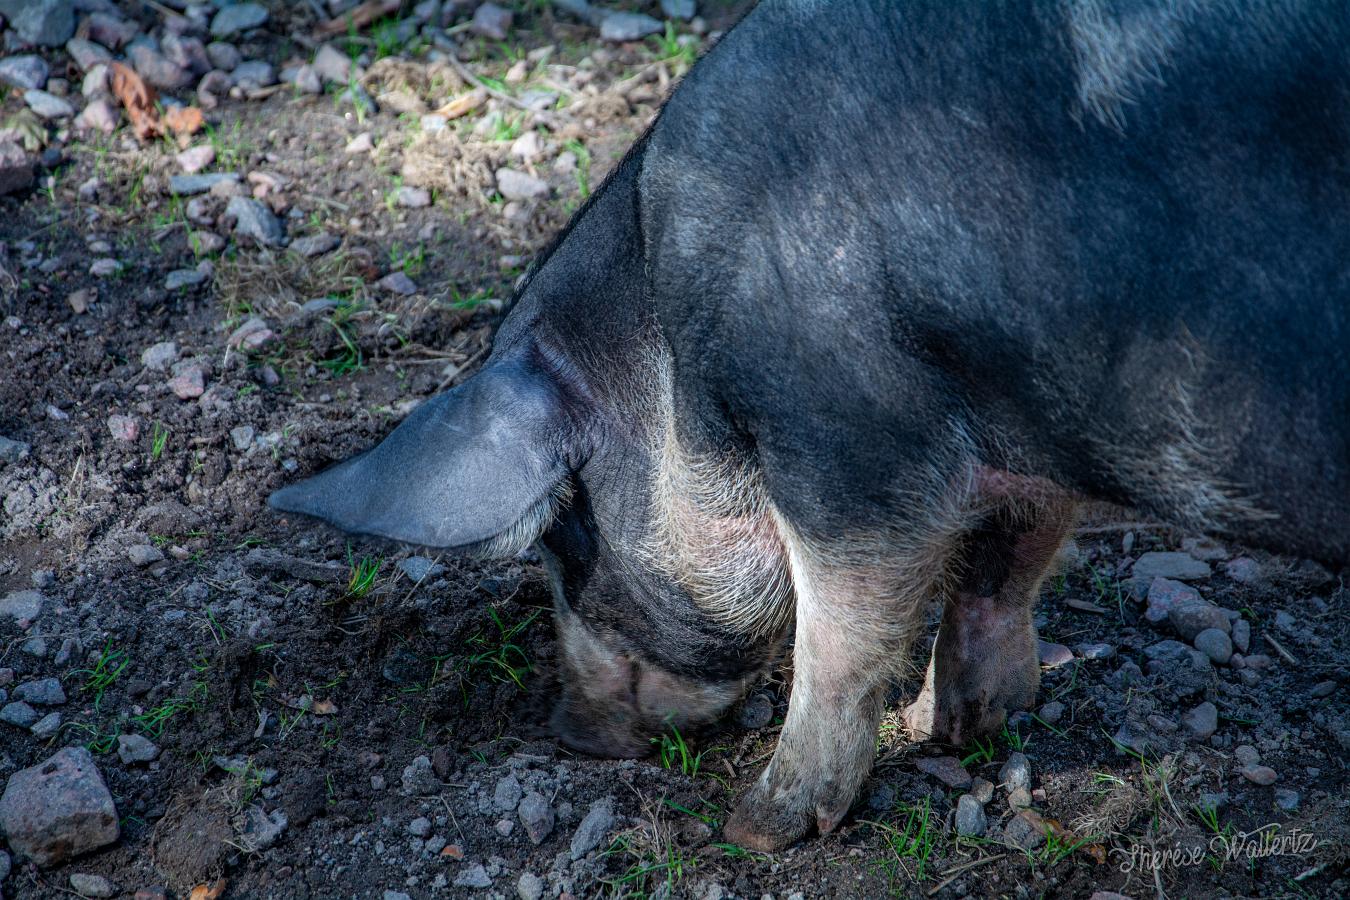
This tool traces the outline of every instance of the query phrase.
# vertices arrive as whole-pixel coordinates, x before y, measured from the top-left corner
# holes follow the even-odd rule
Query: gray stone
[[[1025,850],[1034,850],[1045,842],[1045,826],[1043,818],[1033,810],[1025,809],[1012,818],[1005,827],[1004,832],[1005,840],[1010,843]]]
[[[1193,641],[1198,634],[1207,629],[1218,629],[1226,635],[1232,630],[1230,620],[1222,609],[1202,599],[1184,601],[1172,606],[1167,616],[1173,629],[1185,640]]]
[[[191,71],[175,64],[154,48],[146,44],[133,44],[128,50],[128,55],[136,72],[149,84],[162,90],[177,91],[190,86],[195,79]]]
[[[259,3],[236,3],[222,8],[213,18],[210,27],[211,34],[217,38],[230,36],[239,32],[258,27],[266,23],[269,18],[269,11]]]
[[[972,782],[969,793],[982,805],[986,804],[992,800],[995,788],[994,784],[990,781],[982,777],[975,777]]]
[[[547,183],[536,177],[515,169],[503,168],[496,171],[497,189],[506,200],[528,201],[541,199],[548,196],[550,190]]]
[[[626,42],[639,40],[644,37],[661,32],[664,27],[661,21],[642,13],[620,12],[611,12],[603,18],[600,24],[600,38],[613,42]]]
[[[1146,621],[1157,624],[1167,619],[1171,609],[1179,604],[1201,600],[1200,596],[1194,588],[1171,579],[1160,577],[1152,580],[1147,590],[1147,607],[1145,613]]]
[[[964,836],[982,836],[987,826],[987,819],[984,809],[975,797],[969,793],[961,796],[957,803],[954,821],[957,833]]]
[[[0,436],[0,462],[13,463],[20,461],[28,455],[31,449],[31,444]]]
[[[403,271],[394,271],[378,280],[377,286],[385,290],[405,296],[409,296],[417,292],[417,285]]]
[[[416,796],[435,792],[439,789],[440,783],[435,774],[430,758],[424,755],[418,755],[402,772],[401,777],[402,793],[406,796]]]
[[[47,64],[41,57],[34,55],[22,55],[0,59],[0,83],[24,90],[44,88],[50,71]]]
[[[292,81],[298,91],[308,94],[320,94],[323,90],[323,80],[313,66],[306,64],[298,67],[295,71]]]
[[[214,146],[208,144],[201,144],[182,151],[175,156],[175,160],[186,175],[195,174],[206,168],[214,162],[216,154]]]
[[[248,848],[255,852],[261,852],[272,847],[288,827],[288,818],[283,810],[275,809],[270,813],[265,812],[262,806],[253,803],[245,812],[242,840]]]
[[[320,46],[311,64],[315,72],[326,82],[340,84],[348,83],[350,76],[352,64],[351,59],[330,44]]]
[[[1242,584],[1253,584],[1259,582],[1262,577],[1261,567],[1257,562],[1249,557],[1242,556],[1234,559],[1225,564],[1224,569],[1225,574],[1231,579]]]
[[[1250,648],[1250,624],[1244,619],[1237,619],[1231,623],[1231,639],[1234,646],[1238,652],[1245,654]]]
[[[275,68],[269,63],[262,60],[251,60],[240,63],[231,74],[234,84],[245,89],[255,89],[272,85],[277,82]]]
[[[697,7],[696,0],[661,0],[660,5],[663,13],[667,18],[687,21],[692,19],[697,14]]]
[[[205,49],[209,61],[214,69],[230,72],[242,63],[242,56],[236,45],[226,42],[216,41],[207,45]]]
[[[16,699],[33,705],[50,706],[61,705],[67,702],[67,698],[59,680],[54,677],[47,677],[19,684],[12,693]]]
[[[178,358],[179,352],[175,341],[163,341],[151,345],[142,352],[140,359],[143,366],[154,371],[166,371]]]
[[[207,275],[203,272],[196,269],[178,269],[167,273],[164,283],[165,290],[173,291],[198,285],[207,280]]]
[[[941,757],[924,757],[916,760],[915,766],[918,770],[935,778],[952,788],[963,789],[970,787],[972,780],[970,775],[955,757],[945,756]]]
[[[231,172],[187,175],[174,175],[169,177],[169,186],[172,194],[180,196],[192,196],[205,193],[222,182],[236,182],[240,180],[238,174]]]
[[[1105,643],[1086,643],[1078,646],[1077,651],[1079,655],[1086,659],[1093,660],[1101,660],[1108,659],[1114,656],[1116,649],[1113,645]]]
[[[66,43],[75,34],[75,0],[0,0],[0,13],[24,42],[50,47],[58,47]]]
[[[1260,763],[1260,755],[1254,746],[1244,744],[1239,746],[1234,749],[1234,757],[1240,766],[1253,767]]]
[[[139,567],[145,567],[164,560],[164,554],[155,546],[148,544],[139,544],[127,547],[127,558],[135,565]]]
[[[24,92],[24,101],[40,118],[51,120],[69,118],[75,115],[74,107],[64,99],[42,90],[30,89]]]
[[[46,740],[56,735],[60,729],[62,722],[62,714],[58,712],[51,712],[44,716],[31,726],[30,731],[39,740]]]
[[[119,820],[113,801],[89,751],[82,747],[67,747],[38,765],[18,772],[11,776],[0,802],[0,831],[5,832],[11,850],[43,866],[53,865],[116,841],[120,835]]]
[[[26,703],[20,702],[11,702],[0,708],[0,722],[26,729],[30,728],[39,720],[40,716],[33,708]]]
[[[459,887],[480,888],[487,888],[492,886],[492,880],[482,863],[476,863],[463,869],[454,880],[454,885]]]
[[[514,774],[508,774],[498,781],[494,790],[494,804],[497,810],[503,812],[510,812],[515,810],[523,795],[523,790],[518,780]]]
[[[774,707],[771,697],[763,691],[757,691],[746,697],[737,713],[737,723],[742,727],[749,730],[758,730],[768,726],[773,719]]]
[[[237,450],[244,451],[248,450],[254,443],[256,432],[253,426],[244,425],[236,427],[230,430],[231,439]]]
[[[1198,705],[1182,716],[1182,724],[1193,739],[1200,741],[1206,741],[1218,730],[1218,708],[1212,703],[1207,701]]]
[[[103,46],[115,51],[120,49],[136,38],[140,31],[138,23],[112,14],[108,11],[99,11],[91,14],[88,19],[89,37],[94,41]]]
[[[1290,789],[1279,788],[1274,791],[1274,795],[1276,806],[1282,810],[1288,812],[1298,811],[1300,804],[1300,796],[1298,792]]]
[[[69,882],[73,890],[82,897],[95,898],[108,898],[114,896],[116,890],[114,886],[107,878],[95,874],[83,873],[74,873],[69,876]]]
[[[431,205],[431,196],[429,191],[423,188],[404,186],[397,191],[396,201],[400,206],[408,208],[423,208]]]
[[[1029,762],[1024,753],[1014,751],[1000,770],[999,775],[999,783],[1010,792],[1018,788],[1030,790],[1031,782]]]
[[[44,596],[39,590],[29,589],[10,593],[0,599],[0,620],[7,619],[22,622],[30,622],[38,618],[41,612]]]
[[[1325,698],[1336,692],[1338,686],[1336,681],[1331,680],[1327,680],[1315,684],[1310,690],[1310,696],[1316,699],[1320,699]]]
[[[330,252],[340,244],[340,238],[328,232],[319,233],[298,238],[291,242],[289,249],[306,257],[313,257]]]
[[[249,197],[235,196],[230,199],[226,209],[226,216],[234,219],[236,223],[234,230],[237,235],[246,236],[265,246],[279,247],[285,244],[285,233],[281,222],[262,201]]]
[[[73,124],[77,131],[98,131],[106,134],[110,134],[115,131],[120,121],[120,113],[117,107],[107,98],[100,97],[90,101],[75,119]]]
[[[426,838],[431,835],[433,827],[432,823],[427,817],[418,817],[409,822],[408,829],[409,834],[419,838]]]
[[[1067,647],[1061,644],[1038,640],[1038,650],[1040,665],[1046,668],[1056,668],[1064,666],[1073,661],[1074,657],[1072,651]]]
[[[23,149],[11,140],[0,140],[0,196],[23,190],[29,187],[34,181],[33,160]]]
[[[517,894],[520,900],[541,900],[545,891],[546,883],[538,876],[530,872],[526,872],[521,874],[517,884]]]
[[[419,582],[439,576],[445,572],[445,566],[434,562],[430,559],[420,556],[412,556],[399,562],[398,567],[409,578],[415,582]]]
[[[1239,770],[1240,774],[1249,781],[1260,786],[1271,786],[1278,778],[1276,771],[1268,766],[1258,765],[1254,766],[1245,766]]]
[[[175,65],[199,77],[214,68],[202,42],[197,38],[166,31],[161,41],[160,49],[165,58]]]
[[[1206,563],[1181,552],[1149,552],[1141,555],[1131,570],[1130,577],[1148,583],[1159,577],[1183,581],[1208,579],[1211,574],[1211,567]]]
[[[471,30],[475,33],[496,40],[506,40],[513,21],[513,13],[509,10],[490,2],[481,5],[477,8],[471,21]]]
[[[66,49],[81,71],[87,73],[101,65],[105,66],[112,61],[112,55],[105,47],[92,41],[79,38],[72,38],[66,45]]]
[[[572,836],[570,844],[570,858],[575,862],[597,847],[605,838],[615,822],[611,801],[608,798],[594,802]]]
[[[532,791],[526,794],[520,802],[517,813],[531,843],[537,845],[543,842],[553,830],[556,819],[555,811],[541,794]]]
[[[1223,630],[1216,628],[1206,628],[1198,633],[1193,640],[1194,646],[1209,657],[1215,664],[1224,665],[1229,662],[1233,654],[1233,645],[1231,639]]]
[[[123,734],[118,736],[117,754],[120,760],[126,765],[151,762],[158,757],[160,750],[157,746],[145,737],[135,734]]]

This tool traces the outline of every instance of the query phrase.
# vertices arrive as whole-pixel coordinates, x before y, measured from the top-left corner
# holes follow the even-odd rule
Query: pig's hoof
[[[822,795],[818,801],[800,789],[784,789],[772,787],[761,780],[742,798],[724,829],[724,835],[729,842],[747,849],[763,852],[775,852],[787,847],[806,836],[814,828],[819,834],[826,834],[834,829],[850,807],[852,796],[844,797],[841,792],[831,790],[828,784],[823,786]]]

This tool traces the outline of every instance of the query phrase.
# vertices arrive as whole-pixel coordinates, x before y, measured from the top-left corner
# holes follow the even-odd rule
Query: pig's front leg
[[[800,541],[788,540],[797,602],[793,684],[788,713],[774,757],[757,783],[744,795],[726,827],[726,838],[741,846],[762,851],[779,850],[806,835],[813,827],[823,834],[831,831],[847,812],[872,765],[884,695],[922,621],[923,603],[939,586],[954,537],[940,533],[907,553],[891,546],[873,548],[862,560],[854,547],[842,554],[808,552]]]

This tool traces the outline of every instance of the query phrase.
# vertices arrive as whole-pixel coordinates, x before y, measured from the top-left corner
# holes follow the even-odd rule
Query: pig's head
[[[534,545],[546,562],[554,592],[563,686],[553,725],[566,744],[596,755],[633,756],[648,753],[651,739],[673,725],[683,731],[716,720],[752,685],[775,654],[776,640],[751,637],[719,624],[644,550],[653,538],[651,509],[654,458],[650,438],[607,399],[598,399],[560,358],[525,340],[503,350],[500,338],[494,360],[468,382],[421,405],[379,445],[306,481],[275,492],[268,502],[277,509],[318,517],[347,531],[501,559]]]

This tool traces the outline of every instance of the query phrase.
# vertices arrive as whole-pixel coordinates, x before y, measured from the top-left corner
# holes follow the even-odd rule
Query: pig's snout
[[[570,748],[592,756],[608,758],[634,758],[647,755],[651,750],[651,737],[638,734],[626,723],[613,721],[611,717],[596,716],[579,713],[570,701],[564,698],[552,715],[551,725],[555,733],[564,744]]]

